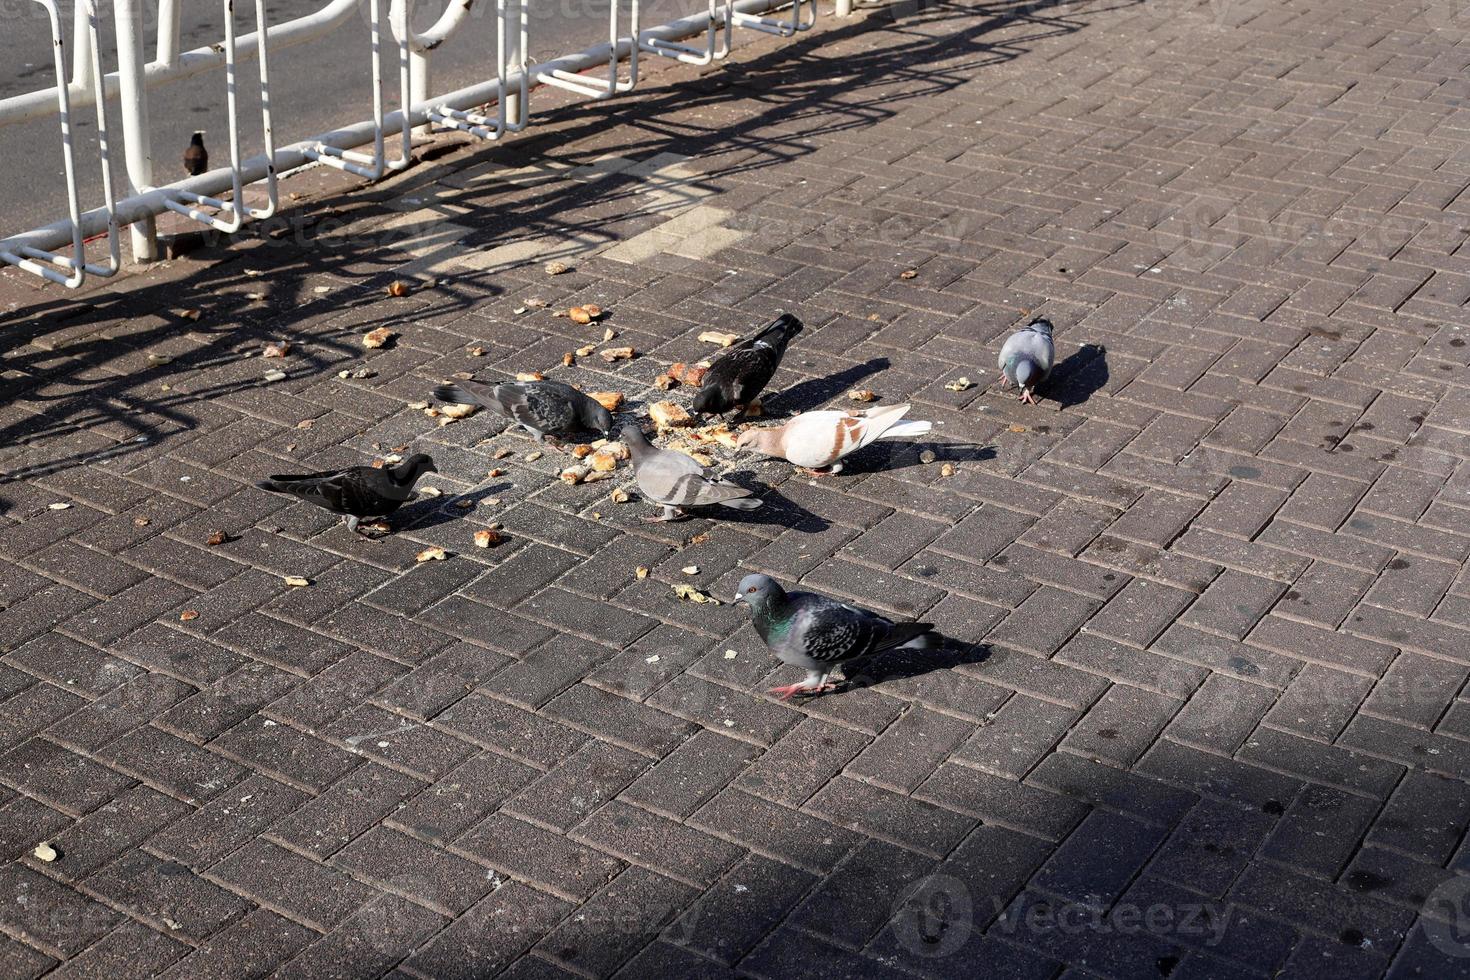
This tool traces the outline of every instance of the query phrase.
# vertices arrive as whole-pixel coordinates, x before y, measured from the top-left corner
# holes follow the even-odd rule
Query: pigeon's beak
[[[734,603],[738,604],[745,603],[746,599],[742,593],[737,592],[734,598]]]

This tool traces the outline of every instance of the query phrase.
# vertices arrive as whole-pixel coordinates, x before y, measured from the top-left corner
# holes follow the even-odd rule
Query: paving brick
[[[801,720],[799,713],[791,707],[741,691],[737,691],[684,673],[672,679],[647,699],[647,704],[660,710],[736,737],[742,737],[761,745],[771,745]]]
[[[86,882],[88,889],[114,905],[197,942],[213,935],[254,909],[254,904],[180,864],[159,859],[140,851],[133,851],[91,875]]]
[[[407,895],[445,915],[459,915],[497,886],[485,867],[389,828],[377,826],[356,839],[333,858],[332,865],[359,879],[365,879],[383,888]]]
[[[480,972],[498,970],[516,958],[556,925],[573,906],[566,902],[511,881],[501,886],[414,953],[405,964],[419,973],[439,977],[471,977]]]
[[[969,722],[917,706],[903,716],[847,766],[846,773],[902,793],[911,792],[971,734],[975,726]]]
[[[1162,842],[1164,836],[1158,828],[1107,813],[1095,812],[1087,817],[1052,855],[1033,880],[1034,885],[1074,902],[1108,902],[1117,897]]]
[[[850,778],[840,777],[831,781],[807,802],[805,809],[824,816],[837,824],[861,831],[868,836],[888,840],[937,858],[948,852],[976,823],[972,817]]]
[[[780,924],[790,910],[812,887],[818,879],[806,872],[752,853],[734,865],[721,880],[709,888],[669,926],[665,936],[682,946],[691,948],[728,966],[735,963],[767,933]]]
[[[548,768],[574,752],[587,738],[566,727],[492,698],[471,695],[447,709],[434,720],[436,726],[463,739],[497,749],[522,759],[539,768]]]
[[[575,829],[574,836],[631,862],[652,867],[671,877],[701,886],[710,884],[743,853],[740,848],[668,818],[616,801],[600,809]]]
[[[315,791],[323,790],[360,764],[363,760],[318,738],[298,732],[289,726],[254,715],[212,742],[209,749],[239,760],[262,773],[297,783]]]
[[[505,800],[538,777],[538,771],[512,759],[485,751],[467,761],[408,798],[394,801],[390,819],[416,836],[439,840],[450,840],[499,806]],[[381,778],[386,785],[409,783],[406,777],[390,778],[385,771]],[[395,796],[396,792],[383,799],[383,803]],[[378,767],[363,767],[375,772]]]
[[[1304,875],[1258,863],[1247,869],[1231,890],[1230,897],[1235,901],[1291,923],[1306,925],[1337,936],[1350,927],[1377,946],[1383,943],[1396,946],[1412,920],[1413,914]]]
[[[24,866],[12,864],[0,871],[0,886],[13,898],[0,909],[0,923],[12,934],[26,937],[68,957],[75,954],[122,922],[122,916],[111,908]]]
[[[272,837],[296,850],[306,852],[321,860],[325,860],[385,816],[398,810],[403,801],[423,788],[424,784],[418,780],[374,764],[367,764],[349,773],[334,786],[274,825],[270,832]]]
[[[829,938],[846,948],[861,948],[888,920],[899,897],[934,867],[934,860],[879,841],[870,841],[854,853],[816,888],[793,913],[790,920],[793,924]]]
[[[652,757],[660,757],[693,732],[693,725],[666,712],[580,683],[546,704],[546,713],[552,717],[592,732],[598,736]]]
[[[537,948],[555,959],[601,976],[609,974],[656,936],[660,927],[670,920],[697,894],[694,889],[639,867],[630,867],[578,909],[577,913],[545,936]]]
[[[1371,575],[1322,561],[1314,561],[1283,596],[1276,607],[1276,612],[1284,616],[1299,619],[1330,628],[1339,626],[1356,605],[1373,580]]]
[[[443,917],[414,903],[393,895],[382,895],[361,908],[321,939],[313,943],[290,961],[284,969],[295,977],[340,977],[344,971],[384,974],[437,932],[446,921]]]
[[[649,759],[609,742],[591,740],[548,773],[530,785],[506,804],[506,810],[562,830],[568,829],[622,790],[649,767]]]
[[[190,951],[190,947],[138,923],[125,923],[52,971],[49,976],[73,978],[100,976],[119,978],[142,978],[159,974]],[[12,973],[7,968],[7,975],[22,976],[19,971]]]
[[[622,798],[649,809],[678,818],[687,817],[741,773],[760,752],[755,747],[728,737],[706,731],[697,733],[632,783],[622,794]]]
[[[1362,834],[1379,809],[1376,802],[1325,787],[1309,786],[1289,808],[1265,843],[1262,853],[1270,858],[1313,874],[1331,879],[1337,876],[1357,847]]]
[[[1235,805],[1212,800],[1201,800],[1180,822],[1149,864],[1148,873],[1163,879],[1181,883],[1215,898],[1221,897],[1244,868],[1249,864],[1263,841],[1278,823],[1278,818],[1260,810],[1245,810]]]
[[[820,940],[805,932],[787,927],[776,931],[742,963],[742,970],[748,970],[762,976],[805,976],[822,977],[861,976],[881,980],[894,980],[908,975],[880,961]]]
[[[263,975],[269,973],[315,939],[317,934],[270,911],[258,910],[241,919],[177,962],[161,976],[172,978],[223,978],[245,974]]]
[[[1142,754],[1180,709],[1182,701],[1122,684],[1114,684],[1072,729],[1060,744],[1067,750],[1124,766],[1131,764]]]
[[[867,739],[856,732],[815,719],[808,719],[795,727],[735,779],[734,784],[761,796],[794,806],[802,803],[842,769],[867,743]]]
[[[510,874],[578,900],[584,900],[618,874],[626,863],[601,851],[511,817],[495,814],[469,829],[455,843],[456,847]]]
[[[0,758],[0,780],[8,786],[21,790],[58,809],[77,815],[86,813],[114,798],[119,792],[132,784],[133,780],[74,752],[41,738],[31,738]]]
[[[829,871],[859,839],[858,835],[830,823],[734,789],[727,789],[708,803],[690,819],[689,823],[735,840],[753,851],[814,871]]]
[[[1074,722],[1077,716],[1073,710],[1018,693],[1006,703],[988,724],[980,728],[954,755],[955,759],[967,761],[1002,776],[1020,778],[1045,756]]]
[[[1405,776],[1367,834],[1367,842],[1406,852],[1421,860],[1441,865],[1446,861],[1470,820],[1470,811],[1459,784],[1442,776],[1409,771]]]
[[[1398,655],[1363,704],[1361,709],[1375,715],[1423,728],[1432,728],[1442,715],[1457,692],[1461,690],[1470,671],[1459,665],[1406,652]]]
[[[1083,628],[1083,632],[1094,632],[1137,647],[1146,647],[1176,619],[1179,613],[1194,600],[1194,593],[1142,579],[1134,579],[1110,599],[1106,606],[1091,617]]]

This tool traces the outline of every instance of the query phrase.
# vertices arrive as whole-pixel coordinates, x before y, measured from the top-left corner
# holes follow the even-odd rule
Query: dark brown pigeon
[[[705,414],[723,414],[733,409],[744,411],[757,397],[774,374],[790,341],[804,328],[798,317],[784,313],[753,337],[736,344],[714,361],[704,377],[702,386],[692,402],[693,410]]]
[[[361,534],[358,523],[364,518],[384,517],[396,511],[412,494],[416,481],[424,472],[438,472],[431,457],[425,454],[414,454],[397,464],[380,468],[359,466],[333,471],[294,475],[277,475],[256,484],[260,489],[290,495],[345,517],[349,530]]]
[[[190,143],[183,155],[183,163],[185,171],[192,176],[198,176],[208,170],[208,153],[203,142],[203,131],[195,131]]]

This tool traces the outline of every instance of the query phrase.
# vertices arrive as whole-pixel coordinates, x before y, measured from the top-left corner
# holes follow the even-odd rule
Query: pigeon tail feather
[[[921,649],[934,645],[937,639],[932,632],[933,624],[913,622],[895,624],[886,637],[875,645],[870,652],[875,653],[898,648],[911,649]]]
[[[741,497],[717,502],[723,506],[743,510],[753,510],[759,508],[763,503],[760,499],[752,497]]]
[[[451,384],[441,384],[436,386],[433,392],[435,398],[444,402],[456,404],[481,404],[464,389],[457,385]]]
[[[932,429],[932,423],[927,421],[919,421],[915,420],[897,423],[885,431],[879,438],[884,439],[914,437],[929,434]]]

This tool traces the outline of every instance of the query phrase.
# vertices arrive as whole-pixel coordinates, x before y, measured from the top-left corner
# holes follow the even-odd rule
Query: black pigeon
[[[479,405],[511,418],[538,439],[560,448],[556,439],[573,437],[580,429],[592,430],[605,438],[610,435],[613,421],[609,411],[591,397],[564,383],[550,380],[488,384],[469,380],[454,384],[441,384],[434,389],[434,396],[442,402]]]
[[[276,475],[255,485],[261,489],[290,495],[346,517],[349,530],[359,533],[359,520],[386,516],[397,510],[412,494],[416,482],[424,472],[438,472],[432,458],[425,454],[414,454],[397,464],[380,468],[359,466],[333,471],[296,475]]]
[[[784,701],[797,694],[810,695],[837,689],[829,679],[842,665],[889,650],[932,648],[942,642],[930,623],[896,623],[876,613],[814,593],[787,591],[766,575],[750,574],[741,579],[735,599],[751,607],[754,627],[768,647],[785,663],[808,671],[803,683],[769,689]]]
[[[208,152],[203,143],[203,131],[194,132],[189,145],[183,153],[183,163],[185,171],[192,176],[197,176],[204,173],[208,170]]]
[[[758,396],[774,374],[790,341],[804,328],[798,317],[784,313],[753,337],[735,345],[714,361],[704,377],[703,384],[692,403],[693,410],[706,414],[722,414],[733,409],[744,410]]]

